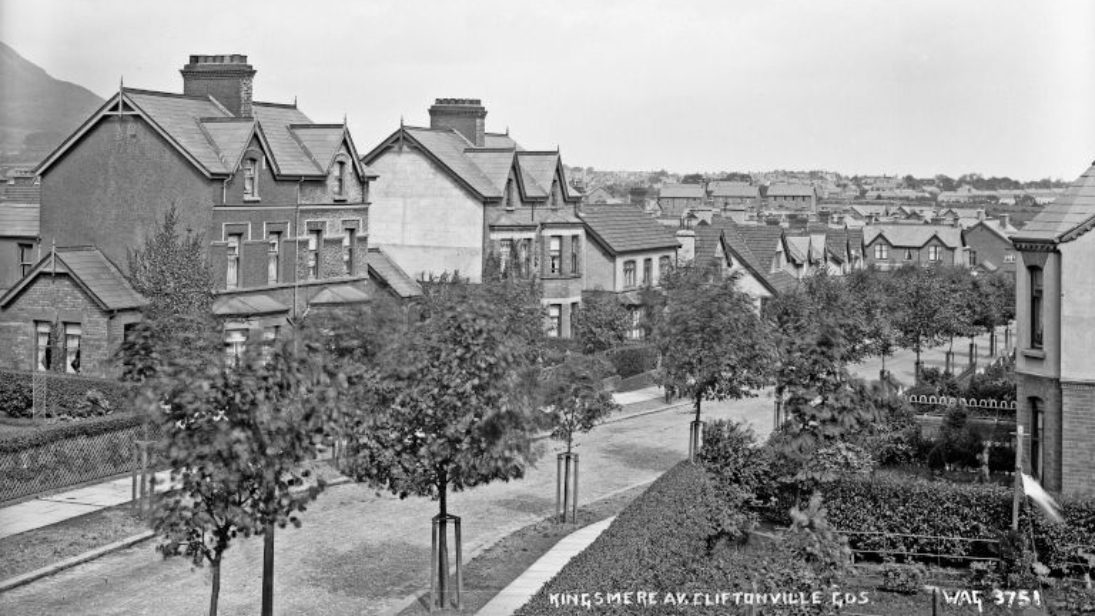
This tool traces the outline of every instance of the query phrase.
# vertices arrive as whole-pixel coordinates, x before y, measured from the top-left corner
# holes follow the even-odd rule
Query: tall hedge
[[[17,418],[28,418],[32,415],[34,379],[38,379],[42,388],[41,401],[46,411],[45,416],[58,417],[64,416],[76,418],[99,415],[127,410],[132,385],[115,380],[45,372],[37,373],[6,370],[0,370],[0,411]]]

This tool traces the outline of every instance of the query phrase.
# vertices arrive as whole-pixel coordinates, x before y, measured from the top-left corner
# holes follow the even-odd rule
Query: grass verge
[[[464,605],[463,614],[474,614],[563,538],[583,527],[616,515],[625,508],[647,488],[643,485],[579,507],[576,523],[558,523],[548,520],[543,520],[525,527],[499,541],[465,565],[464,584]],[[415,616],[429,613],[426,597],[400,612],[399,616]]]
[[[0,560],[0,580],[6,580],[130,537],[148,529],[148,525],[130,510],[128,504],[97,511],[55,524],[21,533],[0,539],[0,552],[6,556]]]

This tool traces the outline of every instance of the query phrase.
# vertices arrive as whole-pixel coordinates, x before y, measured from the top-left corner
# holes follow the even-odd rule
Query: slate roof
[[[850,227],[846,229],[847,235],[847,239],[850,251],[853,256],[861,256],[863,249],[863,231],[861,227],[857,228],[852,228]]]
[[[463,155],[472,162],[487,179],[499,195],[503,195],[510,173],[513,168],[515,154],[514,150],[477,149],[465,148]]]
[[[0,203],[0,237],[36,238],[39,234],[39,205],[35,204]]]
[[[785,271],[781,270],[767,275],[769,282],[778,293],[785,293],[791,291],[798,287],[799,282],[796,278]]]
[[[345,139],[353,147],[344,125],[316,125],[295,106],[254,101],[252,105],[253,118],[236,117],[210,97],[125,88],[121,92],[123,106],[129,106],[144,115],[159,132],[208,176],[225,176],[236,171],[243,151],[255,133],[259,134],[276,172],[281,176],[318,178],[326,175],[337,151]],[[118,106],[119,94],[115,94],[83,125],[42,162],[36,172],[41,174],[99,120],[103,114]],[[371,171],[361,166],[355,155],[353,163],[365,177],[376,177]]]
[[[70,275],[75,283],[84,290],[101,309],[107,311],[116,311],[136,309],[147,304],[147,300],[135,290],[118,268],[96,248],[92,247],[55,248],[34,266],[28,274],[19,281],[0,298],[0,307],[5,307],[39,275],[50,275],[53,271]]]
[[[369,274],[391,289],[397,295],[401,298],[417,297],[423,294],[421,286],[393,261],[378,247],[369,247],[368,252],[368,261]]]
[[[1037,215],[1026,223],[1012,239],[1016,242],[1068,242],[1089,231],[1095,223],[1095,162],[1086,171],[1052,202],[1044,207]]]
[[[629,252],[662,249],[676,249],[679,245],[674,233],[653,219],[641,209],[626,205],[613,206],[588,206],[578,213],[591,236],[608,250],[612,255]]]
[[[544,196],[548,195],[554,180],[557,167],[559,163],[559,156],[557,152],[521,152],[517,155],[521,169],[531,177]],[[526,189],[528,188],[526,181]]]
[[[40,185],[31,180],[21,178],[4,184],[0,189],[0,202],[8,202],[24,204],[36,204],[40,203]]]
[[[755,256],[762,272],[769,272],[779,244],[783,235],[782,227],[771,225],[739,225],[738,230],[749,249]]]
[[[713,186],[711,197],[756,198],[759,194],[759,187],[746,183],[720,182]]]
[[[326,287],[318,293],[308,302],[310,306],[342,305],[369,302],[371,298],[367,292],[350,284],[343,284]]]
[[[259,294],[255,295],[220,295],[214,301],[212,311],[214,315],[223,316],[247,316],[288,312],[288,306],[266,295]]]
[[[497,207],[488,208],[487,219],[489,227],[535,227],[542,224],[547,225],[572,225],[581,224],[582,220],[574,214],[572,208],[568,207],[553,208],[544,205],[535,208],[529,207],[518,207],[511,210]]]
[[[812,256],[810,251],[811,239],[809,236],[793,236],[787,235],[785,239],[788,260],[798,263],[807,262]]]
[[[496,148],[515,149],[522,152],[523,148],[518,144],[507,134],[492,133],[486,132],[484,135],[484,147],[491,148]]]
[[[890,224],[888,225],[868,225],[863,228],[864,245],[869,245],[880,235],[884,237],[891,246],[905,248],[918,248],[924,246],[933,237],[938,237],[947,247],[956,249],[962,246],[961,228],[950,226],[915,224]]]
[[[659,193],[659,198],[691,198],[702,199],[707,195],[704,186],[699,184],[680,184],[668,183],[661,186]]]

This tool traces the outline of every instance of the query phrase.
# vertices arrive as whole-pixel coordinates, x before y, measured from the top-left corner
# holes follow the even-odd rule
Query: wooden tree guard
[[[976,366],[977,362],[977,346],[975,342],[970,342],[969,347],[969,366]]]
[[[997,354],[997,336],[995,328],[990,331],[989,344],[989,352],[990,356],[995,357]]]
[[[579,457],[577,453],[570,453],[564,452],[557,455],[557,483],[556,506],[556,519],[564,523],[568,521],[568,515],[571,522],[576,522],[578,497]]]
[[[132,504],[139,514],[143,515],[151,513],[152,507],[152,500],[155,488],[153,475],[149,466],[149,447],[156,441],[148,440],[136,440],[134,452],[135,461],[131,484],[132,496]]]
[[[945,355],[945,373],[949,374],[953,374],[955,366],[954,365],[954,354],[952,351],[948,350]]]
[[[1011,333],[1010,326],[1006,326],[1004,332],[1004,350],[1006,351],[1010,350],[1011,344]]]
[[[459,516],[449,515],[437,515],[432,518],[432,541],[431,586],[429,610],[445,609],[451,606],[462,610],[462,556],[461,521]],[[455,588],[450,587],[448,549],[448,528],[453,526],[455,550]]]
[[[1012,524],[1012,530],[1018,531],[1019,526],[1019,519],[1020,501],[1023,496],[1022,474],[1023,469],[1022,464],[1022,455],[1023,427],[1018,424],[1016,434],[1015,461],[1015,485],[1013,499]]]
[[[702,442],[702,438],[705,422],[701,420],[699,421],[693,420],[690,424],[689,453],[689,462],[694,464],[696,455],[698,455]]]
[[[782,411],[782,401],[778,396],[774,403],[773,431],[779,431],[782,425],[781,417]]]

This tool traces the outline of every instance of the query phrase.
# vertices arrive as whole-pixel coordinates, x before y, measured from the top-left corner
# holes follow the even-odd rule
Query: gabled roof
[[[362,176],[375,177],[366,169],[362,168],[344,125],[316,125],[293,105],[252,102],[253,118],[236,117],[209,96],[193,96],[128,88],[124,88],[107,102],[40,164],[35,173],[42,174],[101,120],[121,108],[123,112],[141,117],[159,134],[208,177],[223,177],[236,172],[243,152],[254,137],[258,136],[278,176],[317,178],[327,175],[335,153],[344,142],[348,144],[355,167]]]
[[[784,238],[787,254],[788,261],[796,263],[804,263],[811,260],[811,238],[808,236],[797,236],[785,235]]]
[[[738,230],[750,250],[756,257],[761,270],[767,272],[771,270],[772,263],[783,236],[783,227],[772,225],[739,225]]]
[[[590,236],[612,255],[630,252],[663,249],[676,249],[679,245],[674,233],[653,219],[641,209],[627,205],[587,206],[579,214]]]
[[[963,230],[963,235],[967,234],[977,228],[983,228],[1009,244],[1013,235],[1017,234],[1017,230],[1009,224],[1005,226],[1001,220],[993,219],[983,219]]]
[[[370,277],[377,279],[401,298],[419,297],[423,294],[421,286],[393,261],[378,247],[369,247],[368,252],[368,265]]]
[[[659,198],[691,198],[702,199],[706,197],[706,192],[704,186],[699,184],[678,184],[668,183],[661,186],[659,193]]]
[[[478,147],[455,130],[402,126],[361,159],[366,164],[376,160],[391,146],[405,140],[420,148],[425,155],[444,169],[459,183],[481,200],[498,201],[503,199],[511,170],[516,170],[518,183],[526,199],[540,200],[548,197],[557,169],[562,173],[558,152],[536,152],[524,150],[507,135],[485,133],[484,147]],[[564,177],[562,187],[564,200],[577,201],[581,196],[575,189],[567,184]]]
[[[891,246],[903,248],[919,248],[925,245],[933,238],[938,238],[945,246],[955,249],[963,247],[961,229],[951,226],[916,224],[890,224],[888,225],[868,225],[863,228],[864,245],[869,245],[882,236]]]
[[[342,305],[369,302],[371,299],[367,292],[350,284],[327,286],[307,302],[311,306]]]
[[[136,309],[147,304],[147,300],[135,290],[117,267],[95,247],[55,248],[35,265],[27,275],[20,280],[0,298],[0,308],[6,307],[34,280],[40,276],[58,273],[69,275],[78,287],[85,291],[101,310],[108,311],[116,311]]]
[[[35,238],[39,236],[39,205],[35,204],[0,203],[0,237]]]
[[[742,182],[719,182],[712,187],[711,196],[716,197],[747,198],[754,198],[759,196],[759,187],[757,186]]]
[[[1051,243],[1067,242],[1077,238],[1095,226],[1095,162],[1086,171],[1052,202],[1044,207],[1037,215],[1026,223],[1012,239],[1014,242]]]

